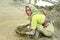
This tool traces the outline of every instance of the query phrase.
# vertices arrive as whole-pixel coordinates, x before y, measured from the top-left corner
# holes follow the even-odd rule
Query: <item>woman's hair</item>
[[[28,7],[29,8],[31,7],[27,6],[25,6],[25,11],[27,11],[26,8]],[[30,9],[30,10],[31,10],[32,9]]]

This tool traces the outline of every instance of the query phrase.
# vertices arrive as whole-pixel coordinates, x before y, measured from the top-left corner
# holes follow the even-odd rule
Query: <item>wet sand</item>
[[[15,7],[10,4],[7,3],[3,4],[5,3],[1,3],[0,8],[0,40],[19,40],[19,36],[18,38],[15,32],[16,27],[23,24],[24,22],[24,24],[27,23],[28,20],[27,19],[26,15],[24,11],[24,7],[19,6],[21,7]]]
[[[10,2],[12,3],[8,2],[8,0],[5,2],[4,0],[2,1],[0,0],[1,1],[0,4],[0,40],[22,40],[26,40],[26,37],[20,37],[22,36],[19,37],[15,32],[16,27],[18,27],[20,25],[26,24],[30,21],[27,19],[27,15],[25,13],[24,6],[19,4],[17,5],[16,3]],[[38,40],[59,40],[60,38],[55,38],[51,39],[43,37],[42,37]],[[56,33],[59,33],[57,30]],[[34,40],[32,39],[31,39],[29,40]],[[23,39],[21,39],[21,38],[22,38]],[[28,39],[27,38],[27,40],[28,40]]]

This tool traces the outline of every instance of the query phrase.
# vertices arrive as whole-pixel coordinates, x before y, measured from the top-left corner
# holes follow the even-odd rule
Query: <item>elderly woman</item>
[[[52,36],[54,32],[54,28],[53,25],[42,12],[38,12],[38,10],[32,5],[27,5],[25,8],[26,14],[28,15],[30,22],[30,28],[31,30],[27,32],[26,33],[26,34],[33,35],[35,34],[35,30],[36,30],[40,33],[44,34],[46,36]]]

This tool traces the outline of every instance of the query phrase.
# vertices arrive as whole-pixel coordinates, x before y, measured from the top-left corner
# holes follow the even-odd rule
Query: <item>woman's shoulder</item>
[[[35,12],[31,15],[33,16],[37,15],[41,15],[46,16],[41,12]]]

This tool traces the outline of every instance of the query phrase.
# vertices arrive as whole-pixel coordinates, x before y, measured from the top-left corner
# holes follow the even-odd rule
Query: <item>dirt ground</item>
[[[15,31],[16,27],[18,27],[18,26],[23,24],[27,24],[29,21],[27,18],[27,14],[26,16],[24,9],[24,5],[23,5],[16,3],[12,3],[14,2],[9,3],[6,1],[7,2],[0,0],[0,40],[30,40],[25,38],[27,37],[22,37],[17,35]],[[52,39],[47,38],[43,37],[38,40],[59,40],[60,38],[59,36],[59,38],[55,37]],[[32,40],[34,39],[29,39]]]
[[[21,26],[24,22],[25,25],[26,21],[28,21],[26,15],[25,17],[24,7],[19,7],[21,6],[17,7],[13,6],[9,3],[7,3],[5,2],[4,4],[4,0],[2,4],[1,2],[0,9],[0,40],[19,40],[20,38],[16,36],[15,30],[17,26],[18,27],[20,24]]]

